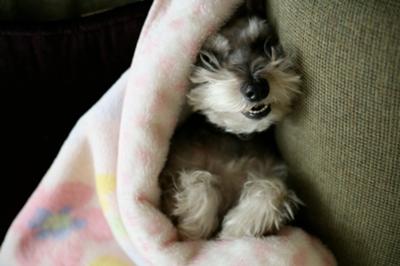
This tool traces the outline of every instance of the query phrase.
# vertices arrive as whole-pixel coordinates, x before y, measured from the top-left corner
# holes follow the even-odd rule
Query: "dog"
[[[282,120],[291,109],[294,100],[299,93],[300,76],[293,70],[292,62],[284,53],[267,23],[257,16],[237,16],[229,22],[218,32],[208,38],[202,46],[190,77],[191,86],[187,95],[187,104],[194,113],[176,131],[171,141],[170,153],[159,180],[162,193],[161,198],[161,209],[176,225],[180,238],[184,240],[208,239],[212,237],[227,239],[246,237],[260,237],[266,234],[272,233],[294,218],[294,213],[301,202],[294,191],[290,190],[285,183],[287,169],[284,163],[280,160],[273,142],[273,135],[268,129],[274,124]]]

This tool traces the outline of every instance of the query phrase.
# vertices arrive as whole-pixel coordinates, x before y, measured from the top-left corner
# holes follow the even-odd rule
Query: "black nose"
[[[255,102],[260,101],[264,99],[268,96],[269,90],[269,85],[267,80],[263,79],[259,79],[259,80],[253,82],[242,86],[241,91],[242,94],[246,99],[247,100],[251,102]]]

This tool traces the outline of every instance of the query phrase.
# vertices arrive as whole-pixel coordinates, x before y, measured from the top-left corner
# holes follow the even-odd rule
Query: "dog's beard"
[[[299,76],[292,71],[290,60],[286,58],[279,58],[273,53],[270,58],[269,63],[265,63],[262,67],[257,67],[258,75],[268,80],[270,90],[268,96],[264,99],[255,103],[251,103],[246,100],[240,92],[240,88],[244,81],[236,74],[226,68],[220,68],[211,70],[203,67],[196,67],[192,75],[191,80],[195,87],[188,94],[189,103],[195,111],[203,113],[211,122],[224,129],[225,131],[237,134],[246,134],[263,131],[275,123],[281,120],[290,110],[291,104],[293,99],[299,91],[298,86],[300,80]],[[253,119],[245,115],[253,110],[260,111],[260,110],[269,113],[264,117],[257,119]]]

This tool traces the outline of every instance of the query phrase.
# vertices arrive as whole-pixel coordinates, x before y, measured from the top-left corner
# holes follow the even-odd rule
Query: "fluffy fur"
[[[264,20],[254,17],[249,19],[240,19],[207,40],[200,54],[198,63],[195,67],[191,79],[194,87],[188,95],[189,102],[195,111],[202,112],[213,123],[223,128],[228,132],[239,134],[247,134],[264,131],[272,124],[282,119],[290,110],[291,101],[298,92],[299,76],[294,73],[292,69],[291,61],[280,52],[281,48],[273,45],[270,31]],[[239,113],[252,109],[255,104],[245,100],[240,93],[240,88],[246,82],[249,74],[254,77],[264,78],[269,81],[270,91],[268,97],[259,102],[271,107],[271,111],[268,116],[260,120],[249,119]]]
[[[293,191],[289,190],[285,184],[286,166],[278,159],[272,142],[273,136],[265,130],[283,118],[289,112],[293,100],[298,92],[299,77],[293,70],[289,59],[285,57],[279,45],[273,42],[272,35],[265,21],[255,17],[236,19],[227,24],[220,32],[208,38],[201,50],[191,76],[192,87],[187,96],[189,105],[193,111],[202,115],[194,115],[177,130],[172,141],[169,158],[160,178],[162,193],[162,209],[176,224],[182,239],[206,239],[217,234],[222,238],[233,238],[247,236],[260,236],[274,231],[293,218],[295,210],[300,201]],[[242,137],[251,135],[250,139],[243,142]],[[256,100],[252,99],[255,93],[260,93]],[[253,92],[254,88],[265,91]]]

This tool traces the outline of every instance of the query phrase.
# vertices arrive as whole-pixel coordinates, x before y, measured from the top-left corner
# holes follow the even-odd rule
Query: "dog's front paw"
[[[298,206],[301,202],[294,192],[287,189],[283,182],[279,179],[250,180],[246,182],[243,189],[238,205],[231,209],[224,218],[222,229],[219,237],[227,239],[232,238],[237,238],[246,236],[251,237],[260,237],[267,233],[273,232],[277,230],[284,224],[294,218],[294,213]]]
[[[183,239],[189,239],[193,240],[200,239],[206,239],[215,231],[218,226],[218,213],[221,203],[221,193],[219,189],[219,178],[216,176],[206,171],[195,170],[197,171],[182,172],[179,177],[180,183],[180,188],[175,195],[176,203],[175,209],[173,211],[173,215],[178,218],[178,222],[177,226],[179,235]]]

